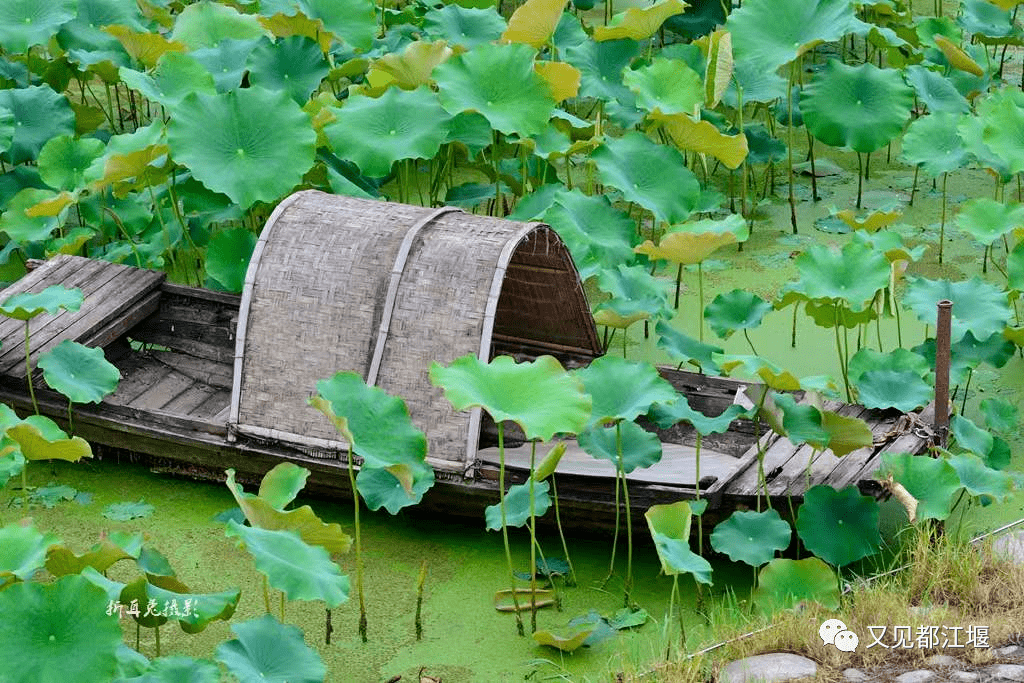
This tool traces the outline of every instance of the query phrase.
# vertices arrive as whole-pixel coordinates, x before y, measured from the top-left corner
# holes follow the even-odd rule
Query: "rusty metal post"
[[[951,310],[953,305],[950,300],[938,301],[937,310],[936,350],[935,359],[935,406],[934,429],[936,444],[942,447],[946,446],[948,433],[949,405],[949,382],[951,334]]]

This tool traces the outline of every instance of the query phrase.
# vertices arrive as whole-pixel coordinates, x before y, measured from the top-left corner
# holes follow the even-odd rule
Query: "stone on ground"
[[[950,673],[949,678],[953,683],[975,683],[981,680],[982,675],[974,672],[960,671]]]
[[[844,680],[850,683],[862,683],[870,680],[870,676],[858,669],[854,668],[848,668],[843,671]]]
[[[1024,531],[1020,531],[1000,536],[993,544],[993,549],[1009,558],[1019,564],[1024,564]]]
[[[895,678],[895,683],[927,683],[936,679],[937,675],[933,672],[928,670],[915,670],[913,671],[907,672]]]
[[[772,653],[749,657],[729,663],[722,670],[718,679],[721,683],[774,683],[786,681],[794,681],[815,676],[817,672],[817,664],[808,658],[789,653]]]
[[[1024,665],[1010,664],[997,664],[988,668],[986,672],[997,681],[1003,681],[1024,682]]]

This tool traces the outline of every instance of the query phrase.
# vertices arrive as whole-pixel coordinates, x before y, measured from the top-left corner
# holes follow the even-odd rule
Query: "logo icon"
[[[847,629],[845,623],[838,619],[829,619],[822,623],[819,629],[819,635],[824,645],[833,645],[841,651],[848,652],[852,652],[856,650],[859,640],[857,634]]]

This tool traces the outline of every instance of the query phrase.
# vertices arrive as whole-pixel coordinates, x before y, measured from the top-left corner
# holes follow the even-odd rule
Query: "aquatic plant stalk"
[[[793,153],[792,151],[794,143],[793,134],[793,106],[792,91],[794,83],[798,60],[794,60],[791,64],[789,77],[787,87],[787,104],[788,118],[787,122],[788,156],[788,180],[789,184],[788,195],[788,199],[790,207],[792,231],[793,235],[798,233],[794,190]]]
[[[621,437],[621,420],[616,425],[616,447],[618,458],[619,477],[621,482],[625,508],[627,543],[627,572],[624,584],[624,607],[629,607],[632,584],[632,531],[630,502],[626,474],[624,470],[624,460]]]
[[[509,578],[518,634],[520,637],[525,635],[515,584],[515,578],[510,549],[506,517],[505,467],[504,438],[503,422],[498,421],[499,461],[499,502],[501,517],[502,534]]]
[[[363,587],[363,567],[361,551],[360,511],[359,494],[356,485],[352,449],[350,444],[348,451],[348,471],[354,504],[354,517],[356,564],[356,584],[360,608],[360,616],[358,630],[361,639],[363,643],[367,642],[367,619]]]
[[[577,584],[576,573],[569,554],[566,540],[560,518],[557,487],[554,472],[550,476],[554,503],[556,525],[562,545],[564,554],[570,571],[570,576],[567,585],[574,586]]]
[[[426,575],[427,561],[425,558],[422,562],[417,582],[417,598],[415,618],[415,626],[416,640],[419,641],[422,639],[422,621],[421,616],[422,612],[423,592]]]
[[[536,632],[537,601],[536,596],[536,551],[537,545],[535,527],[535,493],[534,486],[535,482],[533,477],[535,465],[536,443],[534,439],[531,443],[530,468],[530,475],[528,488],[529,494],[529,526],[531,542],[530,555],[530,584],[531,594],[530,598],[531,606],[531,634]]]
[[[40,414],[34,390],[32,378],[32,370],[30,360],[30,339],[29,320],[25,319],[25,345],[26,379],[35,415]]]

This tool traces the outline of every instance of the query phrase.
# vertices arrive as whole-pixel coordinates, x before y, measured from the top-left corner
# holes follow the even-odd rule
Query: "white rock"
[[[902,674],[894,679],[895,683],[927,683],[936,679],[937,675],[933,672],[928,670],[915,670]]]
[[[817,665],[813,660],[790,653],[772,653],[749,657],[729,663],[720,672],[718,680],[722,683],[773,683],[814,677],[817,672]]]
[[[958,660],[951,656],[947,655],[934,655],[929,657],[925,660],[925,664],[930,667],[953,667],[959,664]]]
[[[981,680],[982,675],[974,672],[959,671],[949,674],[949,680],[955,683],[974,683]]]
[[[1009,645],[995,650],[996,656],[1006,657],[1014,655],[1024,655],[1024,649],[1016,645]]]
[[[862,683],[871,679],[867,674],[860,670],[855,668],[848,668],[843,671],[844,679],[850,683]]]
[[[997,664],[988,668],[986,672],[997,680],[1001,680],[1019,682],[1024,682],[1024,665],[1008,664]]]
[[[1024,564],[1024,531],[1013,532],[997,538],[993,544],[993,549],[1019,564]]]

